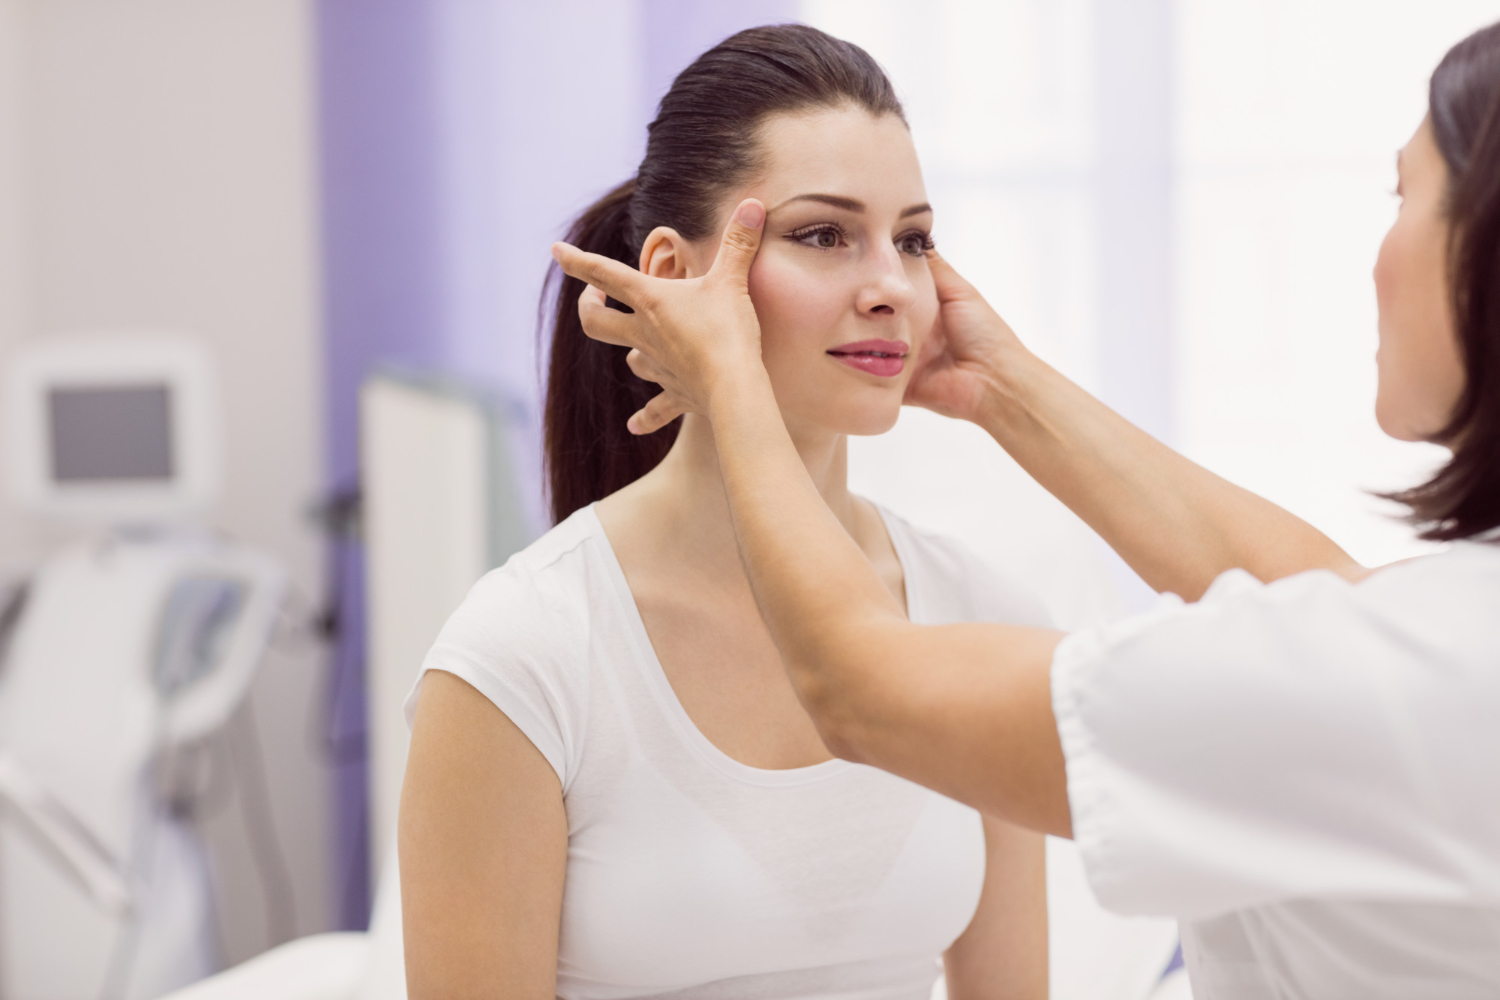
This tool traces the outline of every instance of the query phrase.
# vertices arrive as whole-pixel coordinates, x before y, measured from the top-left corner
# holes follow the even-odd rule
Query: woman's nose
[[[893,246],[886,246],[871,254],[871,259],[868,264],[869,270],[857,296],[857,307],[862,314],[874,316],[885,315],[903,315],[915,300],[915,289],[908,277],[899,251]]]

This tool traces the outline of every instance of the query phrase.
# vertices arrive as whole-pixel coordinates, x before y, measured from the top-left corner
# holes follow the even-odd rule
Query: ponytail
[[[576,307],[586,284],[562,273],[554,264],[548,285],[560,278],[555,308],[544,414],[545,461],[551,511],[555,523],[641,477],[660,463],[675,440],[679,426],[676,422],[648,436],[633,435],[626,428],[627,419],[657,393],[657,387],[638,378],[626,365],[628,349],[595,341],[585,336]],[[575,221],[565,239],[576,247],[636,266],[638,257],[630,241],[630,208],[638,185],[633,178],[606,194]]]
[[[636,267],[644,238],[657,226],[669,226],[688,242],[708,238],[719,230],[717,214],[724,196],[763,165],[757,137],[760,123],[773,114],[811,108],[857,106],[876,116],[892,115],[905,122],[901,106],[887,77],[865,50],[806,25],[753,27],[723,40],[681,72],[661,101],[637,175],[603,197],[574,223],[566,238],[573,245]],[[545,459],[552,514],[556,522],[627,485],[657,466],[677,439],[680,421],[640,438],[626,431],[626,420],[657,392],[657,387],[636,377],[625,363],[628,350],[587,339],[576,309],[585,284],[552,267],[546,289],[557,288],[544,415]]]

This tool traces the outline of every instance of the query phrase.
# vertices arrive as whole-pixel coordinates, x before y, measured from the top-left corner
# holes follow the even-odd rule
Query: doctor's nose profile
[[[1500,39],[1492,0],[933,0],[380,0],[0,0],[0,1000],[1464,1000],[1500,997]]]

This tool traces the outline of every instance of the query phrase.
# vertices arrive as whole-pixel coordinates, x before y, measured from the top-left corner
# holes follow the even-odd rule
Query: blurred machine
[[[406,1000],[399,879],[395,848],[396,813],[410,735],[401,708],[422,660],[445,620],[481,575],[530,542],[535,532],[525,513],[514,454],[515,409],[493,395],[443,378],[386,373],[369,377],[360,392],[360,462],[369,628],[368,711],[371,747],[371,840],[378,888],[369,933],[326,933],[296,940],[173,995],[166,1000]]]
[[[368,712],[371,746],[371,876],[377,879],[394,846],[397,811],[410,734],[401,708],[423,660],[445,621],[480,577],[529,543],[535,535],[522,509],[510,437],[513,425],[504,402],[487,393],[443,378],[383,373],[367,378],[360,391],[360,455],[368,610]]]
[[[209,870],[196,834],[170,810],[161,781],[176,752],[220,728],[243,700],[281,605],[284,577],[275,561],[191,526],[217,492],[221,457],[218,399],[208,358],[191,340],[113,334],[89,340],[49,341],[11,360],[6,404],[6,455],[15,494],[29,509],[87,528],[87,538],[56,553],[13,593],[8,614],[0,614],[0,1000],[62,1000],[66,998],[153,998],[212,972],[217,964]]]

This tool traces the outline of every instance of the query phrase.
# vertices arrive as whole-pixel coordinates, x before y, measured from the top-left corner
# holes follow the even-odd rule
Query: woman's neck
[[[670,537],[672,549],[685,548],[700,567],[716,573],[742,573],[727,497],[724,489],[712,430],[706,418],[685,414],[676,442],[659,466],[621,494],[633,493],[633,521],[645,519]],[[793,441],[818,491],[840,522],[853,534],[856,514],[853,497],[847,486],[847,436],[818,429],[792,429]]]

